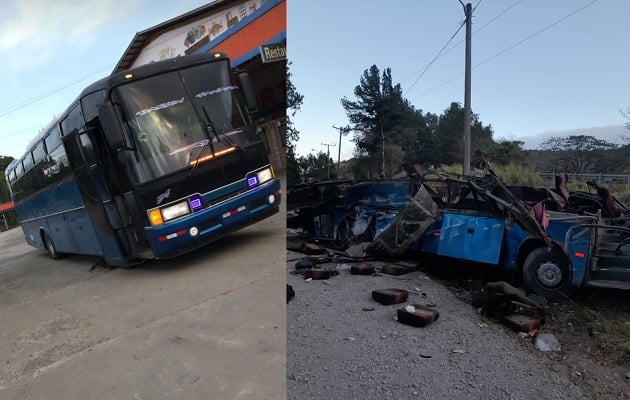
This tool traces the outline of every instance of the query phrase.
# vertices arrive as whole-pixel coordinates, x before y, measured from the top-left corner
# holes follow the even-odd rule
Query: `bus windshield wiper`
[[[240,150],[245,151],[240,145],[224,135],[219,135],[216,125],[209,116],[205,106],[201,106],[202,110],[208,122],[208,126],[207,129],[213,133],[215,138],[217,142],[220,142],[229,147],[234,147]]]
[[[217,131],[217,127],[209,116],[209,115],[205,107],[206,106],[202,106],[202,110],[205,116],[208,123],[207,130],[212,133],[213,133],[215,138],[217,142],[220,141],[220,138]]]
[[[190,177],[201,161],[206,154],[209,148],[210,149],[212,150],[212,154],[214,154],[214,149],[211,143],[211,141],[207,140],[205,140],[201,142],[205,142],[199,153],[195,159],[195,160],[189,162],[191,166],[191,168],[188,175]]]

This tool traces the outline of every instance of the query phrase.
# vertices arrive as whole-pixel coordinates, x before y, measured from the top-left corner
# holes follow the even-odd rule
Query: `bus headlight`
[[[247,178],[247,183],[250,188],[257,186],[266,182],[274,178],[274,174],[273,170],[271,166],[265,168],[258,171],[249,173],[246,178]]]
[[[186,198],[177,200],[174,202],[160,207],[147,210],[147,212],[151,226],[155,226],[163,224],[167,222],[196,212],[204,208],[204,203],[203,199],[199,193],[196,193]]]
[[[161,213],[164,221],[168,221],[185,215],[190,213],[189,204],[188,206],[188,201],[183,201],[167,207],[161,209]]]
[[[271,168],[272,167],[269,167],[257,172],[256,174],[259,184],[261,184],[270,180],[273,179],[273,172]]]

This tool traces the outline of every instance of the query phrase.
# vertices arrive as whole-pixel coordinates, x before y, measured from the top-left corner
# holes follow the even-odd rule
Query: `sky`
[[[484,124],[493,126],[495,140],[525,140],[526,147],[535,148],[545,137],[575,134],[591,134],[611,140],[628,131],[623,128],[626,120],[620,111],[630,107],[629,51],[630,27],[626,20],[630,12],[630,1],[623,0],[474,0],[472,47],[472,109]],[[394,2],[379,0],[288,0],[287,36],[293,83],[305,99],[301,110],[292,119],[301,134],[297,149],[299,154],[329,150],[335,160],[339,149],[339,134],[333,127],[349,123],[339,100],[344,97],[354,100],[353,91],[364,71],[374,64],[380,69],[391,68],[394,83],[400,83],[405,97],[418,109],[440,115],[453,101],[464,104],[464,28],[455,35],[464,19],[463,7],[458,0],[398,0]],[[136,33],[206,4],[209,0],[152,1],[148,0],[55,0],[3,0],[0,17],[0,155],[20,156],[32,138],[75,99],[84,87],[110,73]],[[349,135],[341,144],[341,159],[351,158],[354,146]],[[442,54],[427,68],[442,48]]]
[[[542,141],[550,136],[591,135],[620,143],[619,134],[630,134],[624,127],[627,120],[620,111],[630,108],[630,25],[627,21],[630,11],[630,1],[624,0],[473,0],[472,50],[471,108],[483,124],[492,126],[495,140],[523,140],[526,148],[537,148]],[[375,65],[381,70],[390,67],[394,84],[400,83],[405,96],[416,109],[440,115],[453,101],[464,105],[465,27],[456,34],[465,18],[463,6],[458,0],[366,0],[362,1],[338,0],[300,1],[288,0],[287,46],[293,85],[304,98],[303,106],[292,119],[300,134],[296,152],[301,155],[330,149],[331,157],[336,161],[339,153],[339,132],[332,127],[348,125],[348,119],[339,101],[344,97],[356,101],[353,91],[364,71]],[[352,133],[341,143],[341,160],[353,157]]]
[[[154,1],[150,0],[3,0],[0,9],[0,94],[0,155],[18,158],[25,151],[28,144],[56,115],[64,111],[86,86],[111,73],[136,33],[209,3],[203,0]]]

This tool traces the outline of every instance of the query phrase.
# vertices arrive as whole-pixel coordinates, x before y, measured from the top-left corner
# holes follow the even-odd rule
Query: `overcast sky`
[[[0,9],[0,103],[0,155],[18,157],[24,152],[29,141],[46,125],[72,102],[85,86],[111,73],[136,33],[209,3],[202,0],[157,1],[145,0],[3,0]]]
[[[472,47],[472,109],[485,125],[492,125],[495,139],[525,140],[528,147],[535,147],[548,135],[593,134],[616,139],[626,121],[619,110],[630,107],[630,22],[630,0],[474,0]],[[426,67],[453,36],[465,18],[462,5],[456,0],[402,0],[389,2],[380,0],[351,1],[347,0],[294,1],[288,0],[288,56],[291,61],[292,81],[304,98],[302,109],[293,119],[302,136],[297,148],[299,154],[327,150],[321,143],[338,145],[339,135],[332,125],[341,126],[349,123],[339,100],[345,96],[354,101],[353,91],[364,71],[374,64],[380,69],[391,68],[394,83],[401,83],[404,95],[415,107],[439,115],[453,102],[464,103],[465,27],[459,31],[440,57],[425,71]],[[341,149],[342,160],[352,156],[353,144],[345,139]],[[338,147],[330,147],[331,155],[336,161]]]

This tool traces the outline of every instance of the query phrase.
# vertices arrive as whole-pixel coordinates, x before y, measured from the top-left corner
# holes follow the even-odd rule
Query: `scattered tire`
[[[376,290],[372,291],[372,298],[376,301],[384,305],[398,304],[407,301],[409,293],[405,290],[401,289],[392,288],[388,289],[384,289]]]
[[[369,263],[361,263],[363,264],[356,265],[352,265],[350,271],[351,275],[371,275],[376,272],[375,271],[375,266]]]
[[[561,299],[569,297],[576,289],[571,283],[572,279],[569,266],[569,262],[565,254],[557,248],[539,247],[531,252],[527,257],[523,265],[522,274],[524,284],[528,290],[538,295],[550,300]]]
[[[439,317],[439,312],[432,308],[422,305],[414,304],[397,310],[397,316],[398,322],[408,325],[418,327],[424,327],[436,321]]]

